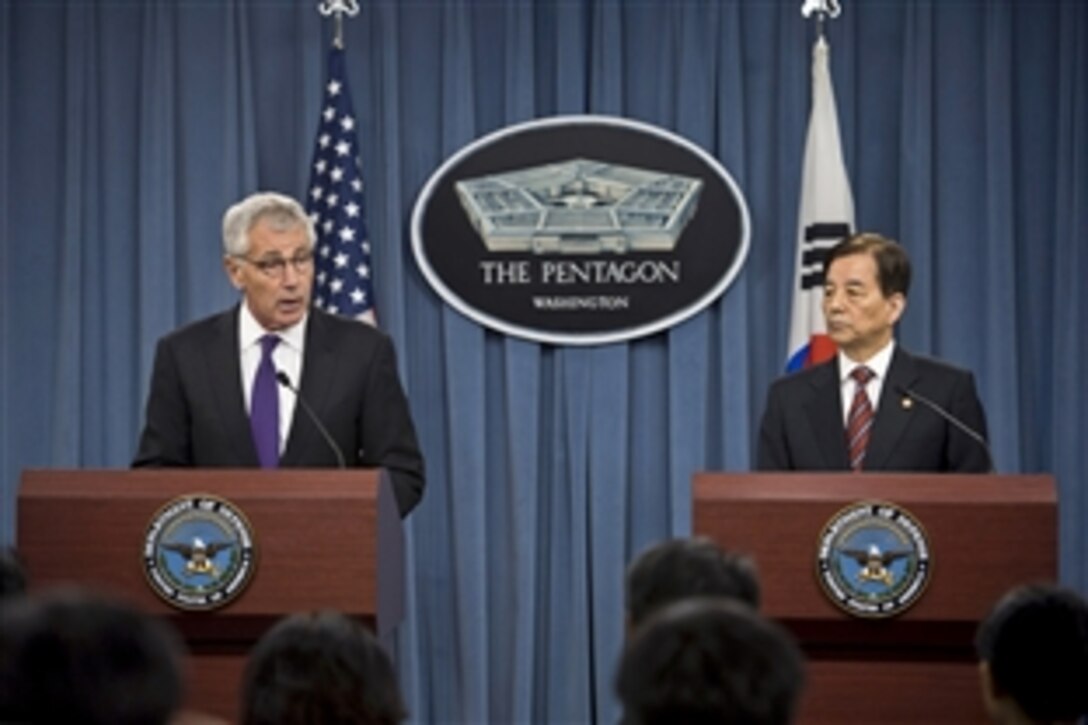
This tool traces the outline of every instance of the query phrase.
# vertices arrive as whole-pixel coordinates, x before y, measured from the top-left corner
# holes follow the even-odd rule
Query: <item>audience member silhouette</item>
[[[8,600],[0,610],[0,722],[39,723],[79,723],[83,725],[159,725],[169,722],[181,704],[182,684],[179,664],[181,648],[178,639],[164,624],[126,605],[81,590],[63,589],[35,595]]]
[[[366,725],[395,725],[407,716],[390,659],[372,635],[358,622],[335,611],[291,615],[278,623],[262,637],[251,654],[244,676],[242,701],[243,721],[246,725],[300,725],[312,723]]]
[[[0,602],[24,594],[26,590],[26,574],[16,551],[9,547],[2,547],[0,551]]]
[[[756,567],[753,561],[748,557],[724,551],[715,543],[704,536],[663,541],[645,550],[629,565],[626,576],[626,601],[628,629],[632,630],[662,607],[692,597],[722,597],[742,602],[757,610],[760,604],[760,589]]]
[[[656,613],[634,632],[624,651],[616,679],[616,690],[623,706],[622,725],[694,725],[727,723],[737,725],[785,725],[792,722],[804,680],[804,665],[800,650],[786,631],[743,603],[721,599],[692,599],[668,606]]]
[[[1041,723],[1074,722],[1088,714],[1088,603],[1076,592],[1053,585],[1034,584],[1017,587],[1001,598],[980,626],[976,637],[984,704],[993,721],[999,723]]]

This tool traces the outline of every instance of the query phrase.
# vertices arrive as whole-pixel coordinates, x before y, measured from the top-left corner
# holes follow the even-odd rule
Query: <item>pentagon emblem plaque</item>
[[[926,533],[916,517],[896,504],[877,501],[862,501],[846,507],[833,516],[819,535],[816,574],[824,592],[833,603],[850,615],[867,618],[886,618],[900,614],[917,602],[929,582],[932,568],[931,553]]]
[[[213,610],[225,605],[243,591],[250,581],[256,566],[254,538],[251,526],[243,513],[227,500],[210,494],[195,494],[178,497],[164,505],[149,522],[143,550],[144,571],[151,589],[171,606],[187,610]]]

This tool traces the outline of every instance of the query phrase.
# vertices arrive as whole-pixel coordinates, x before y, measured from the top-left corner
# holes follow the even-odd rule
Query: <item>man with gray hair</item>
[[[161,339],[157,347],[143,431],[133,466],[252,467],[383,467],[389,471],[400,513],[405,516],[420,500],[424,485],[423,462],[405,394],[398,378],[393,345],[387,336],[369,325],[330,315],[312,307],[315,236],[311,221],[294,198],[264,191],[250,196],[228,209],[223,220],[224,265],[229,280],[241,293],[241,302],[231,309],[189,325]]]

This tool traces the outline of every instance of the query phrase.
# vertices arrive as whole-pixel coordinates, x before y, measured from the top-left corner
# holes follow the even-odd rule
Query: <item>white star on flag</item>
[[[319,255],[316,259],[315,304],[328,312],[374,322],[373,293],[369,244],[356,242],[368,238],[365,220],[365,206],[356,132],[357,122],[346,77],[344,50],[331,48],[328,57],[328,72],[322,100],[306,210],[321,222],[317,227]]]

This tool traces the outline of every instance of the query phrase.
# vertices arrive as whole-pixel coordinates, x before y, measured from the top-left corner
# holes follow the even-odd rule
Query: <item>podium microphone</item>
[[[277,370],[275,376],[278,383],[294,393],[297,401],[311,420],[334,453],[340,469],[346,469],[345,459],[341,450],[327,429],[323,424],[297,388],[293,385],[291,380],[285,372]]]
[[[969,426],[957,417],[929,398],[901,385],[897,385],[895,389],[897,393],[919,402],[927,407],[979,444],[985,452],[990,473],[996,473],[991,450],[986,440],[980,433]]]

